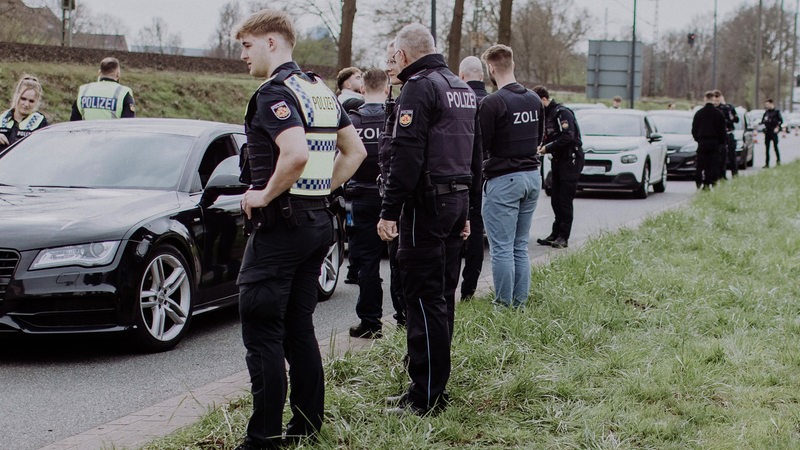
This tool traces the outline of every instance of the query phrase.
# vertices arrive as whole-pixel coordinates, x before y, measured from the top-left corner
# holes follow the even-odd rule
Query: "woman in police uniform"
[[[10,109],[4,111],[0,117],[0,150],[4,149],[18,140],[28,136],[34,131],[48,125],[45,116],[38,111],[42,95],[42,88],[36,77],[24,75],[17,84]]]

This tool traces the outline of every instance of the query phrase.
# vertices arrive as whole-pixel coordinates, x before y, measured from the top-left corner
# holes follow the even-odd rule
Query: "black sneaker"
[[[537,243],[540,245],[547,246],[552,246],[553,242],[556,240],[556,236],[552,235],[546,237],[545,238],[537,239]]]
[[[377,339],[382,337],[381,327],[368,326],[362,322],[359,325],[351,327],[349,330],[349,335],[353,337],[371,339]]]

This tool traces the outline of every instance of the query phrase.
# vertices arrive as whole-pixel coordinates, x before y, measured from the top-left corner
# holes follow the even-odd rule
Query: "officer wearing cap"
[[[130,88],[119,83],[121,73],[119,60],[108,56],[101,61],[98,81],[80,86],[77,101],[73,104],[70,121],[104,119],[129,118],[135,117],[135,105],[132,92]]]
[[[530,284],[530,265],[528,253],[528,242],[532,220],[541,187],[537,149],[542,142],[544,131],[544,107],[539,96],[518,83],[514,75],[513,50],[506,45],[496,44],[487,49],[482,56],[491,79],[496,83],[498,89],[483,100],[479,109],[484,159],[483,163],[484,193],[482,209],[490,250],[494,287],[496,295],[495,304],[511,307],[521,307],[526,303]]]
[[[378,160],[379,140],[385,124],[384,102],[389,94],[388,78],[385,72],[379,69],[372,69],[363,74],[365,104],[349,113],[352,122],[367,151],[367,157],[353,176],[346,184],[345,194],[352,206],[352,224],[348,228],[348,250],[354,266],[358,268],[359,295],[356,305],[356,312],[361,322],[349,330],[350,336],[364,338],[381,338],[383,293],[380,275],[380,260],[386,245],[375,232],[381,209],[381,199],[376,181],[379,171]]]
[[[242,56],[252,76],[266,79],[249,100],[245,116],[246,156],[241,179],[252,186],[243,196],[242,207],[253,228],[246,247],[237,283],[240,290],[239,302],[243,341],[247,350],[246,361],[252,384],[253,408],[245,440],[237,449],[277,448],[282,445],[282,418],[287,391],[286,362],[289,367],[290,403],[292,416],[286,429],[286,437],[293,440],[316,434],[322,423],[324,404],[324,380],[320,354],[312,317],[318,298],[317,283],[321,264],[333,240],[332,216],[327,209],[326,195],[352,176],[366,155],[363,145],[334,95],[317,76],[301,72],[291,56],[296,37],[292,22],[284,12],[262,10],[253,14],[235,29],[235,38],[243,44]]]
[[[381,238],[388,241],[399,235],[398,259],[407,306],[407,324],[408,370],[411,382],[407,392],[397,398],[398,406],[389,412],[424,414],[444,408],[447,402],[446,387],[450,372],[450,347],[454,314],[455,290],[458,280],[462,242],[469,234],[468,211],[470,200],[480,195],[480,143],[476,141],[477,100],[474,91],[447,68],[442,54],[437,54],[431,32],[421,24],[411,24],[402,28],[396,36],[396,61],[401,70],[397,78],[405,82],[396,104],[397,116],[390,144],[391,159],[378,229]]]
[[[550,154],[552,171],[551,204],[555,216],[550,235],[536,241],[541,245],[551,246],[557,248],[564,248],[568,246],[574,214],[573,204],[579,178],[584,165],[584,155],[582,149],[581,133],[573,112],[568,108],[551,99],[548,90],[543,86],[536,86],[532,90],[538,94],[545,106],[545,144],[538,150],[541,155]]]
[[[481,214],[481,204],[471,203],[469,208],[470,234],[465,243],[463,252],[464,266],[462,271],[461,294],[461,300],[470,299],[475,293],[481,271],[484,257],[484,233],[483,218]],[[467,56],[461,62],[459,68],[459,77],[466,82],[475,94],[478,105],[488,94],[485,87],[483,66],[479,58],[472,56]]]

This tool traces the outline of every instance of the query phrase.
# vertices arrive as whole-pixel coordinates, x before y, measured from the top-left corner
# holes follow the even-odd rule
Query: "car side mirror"
[[[239,181],[240,171],[238,154],[227,158],[217,165],[210,177],[204,189],[200,202],[202,206],[208,206],[214,203],[220,195],[235,195],[242,194],[250,187]]]
[[[658,133],[651,133],[648,139],[650,143],[655,142],[660,142],[662,139],[662,135]]]

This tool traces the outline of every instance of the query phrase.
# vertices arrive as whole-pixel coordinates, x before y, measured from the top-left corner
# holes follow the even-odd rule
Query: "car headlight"
[[[107,241],[60,247],[41,250],[36,257],[30,267],[30,270],[33,270],[73,265],[87,267],[101,266],[109,264],[114,258],[116,251],[119,246],[119,241]]]
[[[637,155],[633,154],[625,154],[627,155],[623,155],[620,159],[621,163],[626,164],[630,164],[635,163],[639,160],[638,159]]]

